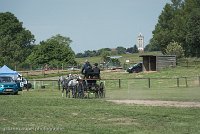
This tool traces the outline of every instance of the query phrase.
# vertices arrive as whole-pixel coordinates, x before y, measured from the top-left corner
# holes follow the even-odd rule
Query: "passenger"
[[[95,63],[93,68],[92,77],[94,80],[92,80],[92,83],[96,84],[96,79],[100,79],[100,70],[98,66],[98,63]]]
[[[100,68],[98,67],[98,63],[96,63],[94,64],[93,73],[93,78],[100,79]]]

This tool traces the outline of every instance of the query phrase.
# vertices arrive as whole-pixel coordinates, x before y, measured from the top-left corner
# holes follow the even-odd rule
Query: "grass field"
[[[15,134],[21,134],[25,133],[30,134],[46,133],[81,134],[132,134],[200,134],[200,112],[199,107],[182,107],[150,106],[131,104],[117,104],[106,100],[154,100],[194,102],[200,102],[200,92],[199,83],[200,69],[197,65],[195,68],[183,68],[185,67],[169,68],[158,72],[131,74],[129,74],[123,71],[119,72],[102,72],[101,77],[104,79],[114,79],[112,80],[105,80],[106,90],[106,97],[101,99],[94,98],[92,95],[89,99],[77,99],[62,97],[61,94],[56,85],[57,83],[50,82],[46,83],[46,89],[41,89],[37,88],[26,91],[20,92],[19,95],[0,95],[0,133]],[[151,83],[151,88],[148,88],[148,79],[133,79],[136,78],[152,78]],[[179,88],[177,86],[177,78],[180,78]],[[118,79],[121,79],[121,88],[119,88]],[[185,82],[185,77],[188,77],[187,82],[187,88]]]
[[[138,56],[140,55],[144,55],[142,54],[149,55],[147,54],[152,55],[159,55],[162,53],[158,52],[145,52],[141,53],[127,54],[125,54],[119,55],[123,57],[119,58],[120,63],[123,65],[125,62],[126,64],[126,60],[129,60],[131,64],[132,63],[137,63],[142,61],[142,58]],[[100,56],[98,57],[92,57],[80,58],[76,58],[76,61],[81,64],[82,64],[84,63],[86,59],[92,63],[98,63],[102,62],[102,60]]]
[[[83,133],[92,133],[111,134],[109,133],[118,134],[126,133],[145,134],[171,134],[175,133],[180,134],[196,134],[200,133],[199,124],[200,126],[200,118],[199,116],[200,112],[199,108],[187,108],[165,107],[158,107],[135,105],[128,105],[111,103],[106,101],[107,98],[103,99],[72,99],[61,97],[61,92],[54,90],[36,90],[32,91],[24,91],[19,94],[14,96],[10,95],[0,95],[0,133],[16,134],[17,133],[68,133],[72,134]]]

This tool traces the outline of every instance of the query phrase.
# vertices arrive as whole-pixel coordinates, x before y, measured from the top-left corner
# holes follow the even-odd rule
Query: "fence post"
[[[121,79],[119,79],[119,88],[121,88]]]
[[[58,81],[58,90],[60,90],[60,78]]]
[[[43,68],[42,72],[44,79],[45,77],[45,70]]]
[[[148,78],[148,86],[150,89],[151,84],[150,86],[150,78]]]
[[[36,84],[35,79],[33,83],[34,83],[34,89],[36,89]]]
[[[199,77],[199,87],[200,85],[200,75]]]
[[[179,87],[179,78],[177,78],[177,87]]]
[[[187,81],[187,77],[185,77],[186,88],[187,87],[188,87]]]

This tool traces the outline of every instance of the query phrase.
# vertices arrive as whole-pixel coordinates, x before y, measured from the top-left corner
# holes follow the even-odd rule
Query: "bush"
[[[184,57],[184,51],[181,45],[177,42],[172,42],[170,43],[169,43],[166,49],[166,54],[169,55],[176,55],[178,59]]]

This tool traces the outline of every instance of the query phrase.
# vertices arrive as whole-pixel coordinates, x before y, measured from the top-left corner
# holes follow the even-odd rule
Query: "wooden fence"
[[[117,84],[118,82],[117,87],[115,83],[115,87],[122,88],[128,87],[125,85],[132,82],[134,82],[134,84],[138,84],[139,85],[135,87],[144,87],[148,88],[163,87],[195,87],[200,86],[200,76],[197,76],[193,77],[185,77],[169,78],[138,78],[122,79],[104,79],[107,83],[108,85],[108,81],[115,81]],[[127,84],[124,84],[125,83]]]
[[[178,60],[177,61],[177,66],[185,67],[190,68],[188,67],[193,67],[200,66],[200,59],[180,59]]]
[[[105,83],[106,88],[112,89],[117,88],[128,88],[128,85],[134,86],[136,88],[151,88],[155,88],[160,87],[158,88],[172,87],[176,88],[183,87],[200,87],[200,76],[196,76],[194,77],[186,77],[168,78],[139,78],[121,79],[102,79],[97,81],[97,83],[100,81],[104,81]],[[28,81],[32,84],[32,88],[35,89],[55,89],[60,90],[61,88],[60,81],[58,80],[30,80]]]

